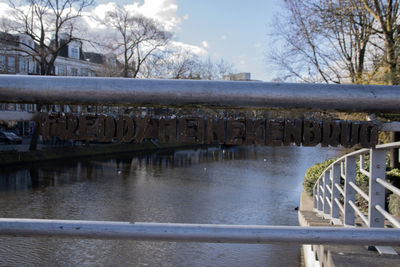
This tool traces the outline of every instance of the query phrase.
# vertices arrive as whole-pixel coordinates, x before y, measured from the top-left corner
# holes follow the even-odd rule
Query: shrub
[[[398,216],[400,216],[400,196],[397,195],[393,193],[391,193],[388,198],[388,209],[391,214]],[[400,187],[400,170],[398,169],[393,169],[387,172],[386,173],[386,177],[387,181],[391,183],[398,188]]]
[[[313,195],[313,188],[315,184],[315,183],[319,178],[323,172],[329,165],[335,161],[335,159],[329,159],[325,161],[324,162],[315,164],[306,171],[305,176],[303,183],[303,187],[306,193],[311,196]]]

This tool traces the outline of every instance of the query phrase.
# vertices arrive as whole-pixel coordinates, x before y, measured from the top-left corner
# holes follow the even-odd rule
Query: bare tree
[[[397,74],[398,70],[398,51],[400,28],[399,19],[400,13],[399,6],[400,4],[398,0],[362,0],[365,9],[372,15],[376,22],[374,30],[378,35],[383,37],[384,62],[388,67],[387,83],[391,85],[398,85],[400,81]]]
[[[383,46],[382,46],[384,53],[383,61],[387,68],[387,75],[385,81],[390,85],[400,85],[400,79],[398,73],[399,69],[398,56],[399,56],[398,52],[400,28],[399,20],[400,12],[399,8],[400,4],[398,0],[362,0],[365,8],[374,18],[376,22],[376,27],[373,28],[377,32],[378,36],[382,36],[383,42]],[[390,155],[390,164],[392,168],[400,168],[399,155],[399,149],[392,149]],[[392,142],[399,141],[400,139],[400,132],[393,132],[390,137]]]
[[[178,53],[175,53],[170,59],[168,65],[168,72],[170,77],[176,79],[190,79],[213,80],[221,80],[223,76],[232,72],[233,70],[233,65],[220,58],[220,62],[215,62],[209,58],[202,60],[196,55],[186,50],[182,50]]]
[[[118,35],[118,39],[115,44],[111,44],[110,48],[122,56],[123,66],[123,77],[137,77],[143,64],[145,63],[148,58],[156,54],[157,51],[166,45],[173,35],[166,31],[162,30],[160,26],[152,19],[141,16],[134,16],[124,9],[120,7],[116,6],[114,10],[107,12],[106,16],[103,23],[117,31]]]
[[[363,75],[364,74],[367,48],[373,33],[372,27],[373,21],[373,17],[363,9],[361,1],[357,0],[341,0],[337,1],[329,0],[324,0],[321,6],[318,7],[322,18],[322,27],[327,29],[326,36],[335,52],[338,55],[345,66],[352,83],[362,83],[364,78]]]
[[[85,8],[93,4],[93,0],[22,0],[20,1],[10,1],[9,4],[13,11],[7,24],[5,23],[0,24],[3,31],[14,33],[20,33],[30,38],[32,42],[28,42],[24,41],[20,38],[16,40],[17,44],[12,49],[30,57],[37,62],[40,67],[40,75],[52,75],[55,61],[62,49],[67,46],[70,42],[80,40],[75,35],[75,24]]]
[[[363,9],[360,0],[307,0],[303,1],[285,0],[285,6],[288,12],[282,21],[278,19],[276,36],[283,42],[283,48],[272,55],[272,59],[284,70],[286,77],[293,76],[305,82],[318,82],[335,83],[350,82],[354,83],[361,82],[364,71],[366,51],[372,32],[371,27],[373,20],[371,15]]]

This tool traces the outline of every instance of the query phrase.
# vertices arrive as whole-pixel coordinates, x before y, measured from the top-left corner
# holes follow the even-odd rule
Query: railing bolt
[[[376,217],[375,222],[379,222],[380,221],[378,217],[377,219]]]
[[[377,163],[376,168],[378,168],[379,170],[380,166],[379,163],[378,165]]]

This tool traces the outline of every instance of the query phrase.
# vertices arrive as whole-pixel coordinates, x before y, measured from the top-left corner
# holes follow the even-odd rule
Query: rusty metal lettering
[[[98,128],[97,137],[99,142],[112,142],[114,138],[116,129],[116,126],[114,117],[110,116],[103,115],[99,115],[98,118]]]
[[[79,140],[86,141],[95,141],[97,137],[97,116],[92,114],[84,114],[79,116]]]
[[[303,146],[315,146],[321,142],[321,127],[319,123],[315,120],[304,120],[303,125],[303,143],[302,141]]]
[[[281,146],[283,142],[284,132],[284,120],[282,119],[268,119],[266,123],[266,145],[271,146]]]
[[[171,119],[161,118],[159,122],[159,127],[158,138],[160,143],[176,143],[177,139],[177,126],[176,119]]]
[[[47,113],[40,113],[39,120],[40,135],[41,135],[43,140],[45,140],[45,141],[50,139],[50,129],[49,114]]]
[[[188,118],[180,118],[178,124],[179,141],[184,142],[182,143],[203,144],[204,142],[204,119],[200,118],[192,117]]]
[[[82,114],[78,116],[72,113],[41,113],[39,117],[40,132],[44,141],[56,136],[62,140],[74,140],[108,142],[117,141],[123,143],[129,143],[133,141],[140,143],[149,139],[164,143],[221,144],[233,145],[254,144],[276,146],[296,144],[298,146],[313,146],[318,145],[335,147],[341,145],[348,148],[358,144],[366,148],[376,147],[378,135],[378,125],[371,122],[325,120],[320,122],[312,119],[249,119],[188,117],[174,118],[158,118],[149,116],[143,117],[131,117],[127,115],[120,115],[117,119],[109,115]]]
[[[61,114],[57,122],[57,136],[62,140],[69,140],[67,139],[74,140],[78,140],[78,135],[77,137],[76,132],[78,129],[78,117],[70,113],[65,113],[67,114]]]
[[[246,119],[246,124],[245,131],[246,129],[245,138],[245,143],[249,145],[252,144],[264,145],[265,143],[265,119]]]
[[[226,144],[231,145],[240,145],[244,143],[245,137],[245,129],[246,125],[244,119],[238,120],[232,119],[232,118],[227,120],[226,140]]]
[[[136,118],[135,123],[136,121],[137,129],[137,133],[135,136],[135,142],[140,143],[147,139],[157,139],[159,134],[159,122],[157,119],[150,117],[147,117],[143,118]]]
[[[284,134],[283,144],[288,147],[291,143],[295,143],[298,146],[300,146],[302,141],[302,122],[300,119],[290,120],[286,119],[285,121]]]
[[[330,146],[335,147],[337,147],[340,142],[340,133],[341,135],[340,123],[337,121],[333,121],[327,120],[329,121],[323,121],[322,126],[322,139],[321,146],[324,147]]]
[[[377,125],[370,123],[366,122],[368,123],[362,123],[360,129],[359,138],[359,142],[362,148],[374,148],[377,143],[378,139],[378,129]]]
[[[117,141],[123,143],[131,143],[134,138],[135,131],[134,122],[132,118],[127,115],[120,115],[118,119],[117,126]]]
[[[359,133],[360,123],[356,122],[342,121],[341,124],[341,144],[343,147],[350,148],[357,144],[359,139]]]
[[[223,119],[210,119],[208,120],[207,121],[207,136],[206,143],[209,144],[224,144],[225,142],[225,120]]]

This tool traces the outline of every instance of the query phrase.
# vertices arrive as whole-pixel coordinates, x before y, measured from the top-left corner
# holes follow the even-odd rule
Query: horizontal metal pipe
[[[387,219],[397,228],[400,228],[400,222],[393,216],[384,209],[379,205],[376,205],[375,208]]]
[[[377,178],[376,181],[378,183],[385,187],[387,189],[391,191],[397,195],[400,196],[400,189],[385,181],[379,178]]]
[[[364,175],[368,177],[370,177],[370,172],[365,170],[366,169],[360,168],[360,172]]]
[[[81,221],[51,220],[19,219],[2,218],[0,222],[0,236],[39,237],[76,238],[107,239],[117,239],[151,241],[172,241],[226,243],[251,243],[255,244],[264,243],[334,244],[373,245],[400,245],[400,229],[394,229],[372,228],[374,229],[358,228],[316,227],[281,226],[227,225],[195,224],[142,223],[116,222]]]
[[[369,226],[369,224],[368,220],[364,214],[358,209],[356,205],[353,201],[349,200],[348,202],[353,209],[359,216],[367,226],[368,228]]]
[[[272,108],[270,107],[287,108],[319,109],[376,112],[395,112],[400,111],[400,86],[346,85],[277,83],[216,81],[172,80],[159,80],[112,78],[62,77],[0,75],[0,102],[57,104],[100,104],[105,105],[112,104],[135,105],[169,105],[176,106],[199,105],[233,107]]]
[[[362,189],[352,182],[349,182],[349,185],[367,201],[369,201],[369,197]]]
[[[329,195],[332,195],[332,189],[331,191],[330,187],[327,186],[326,188],[329,193]]]
[[[330,207],[331,209],[332,207],[332,206],[331,202],[328,197],[325,197],[326,202]]]
[[[345,193],[341,186],[339,184],[335,183],[335,186],[338,190],[342,196],[345,196]]]
[[[337,198],[334,199],[334,200],[337,205],[343,214],[345,213],[345,211],[343,205],[341,204],[339,199]]]

